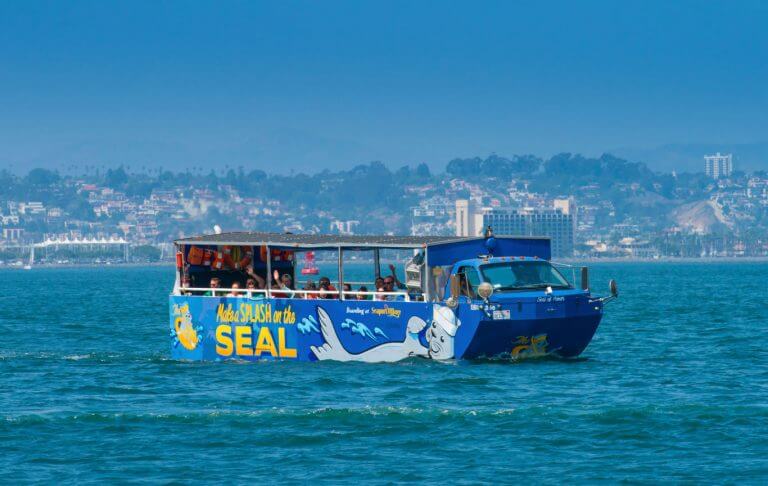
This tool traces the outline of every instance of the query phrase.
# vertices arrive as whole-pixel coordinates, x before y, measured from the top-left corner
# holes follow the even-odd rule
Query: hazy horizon
[[[133,2],[7,3],[0,6],[0,167],[21,170],[34,166],[63,169],[71,164],[168,168],[241,166],[273,172],[339,170],[378,159],[391,167],[427,162],[436,171],[456,157],[527,154],[547,157],[563,151],[597,157],[604,152],[647,163],[656,171],[700,170],[702,150],[734,151],[736,168],[768,168],[768,65],[768,5],[755,2],[549,3],[545,6],[507,3],[373,3],[303,2],[280,3]]]

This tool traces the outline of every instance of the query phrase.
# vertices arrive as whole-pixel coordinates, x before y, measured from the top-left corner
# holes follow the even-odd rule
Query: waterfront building
[[[568,257],[573,255],[575,235],[575,207],[572,201],[565,199],[557,199],[551,208],[476,208],[470,200],[456,200],[456,236],[481,236],[486,226],[491,226],[495,234],[502,235],[531,236],[546,236],[551,238],[552,256],[556,258]]]
[[[469,199],[460,199],[455,202],[456,208],[456,236],[477,236],[481,234],[483,229],[483,221],[482,214],[473,200]]]

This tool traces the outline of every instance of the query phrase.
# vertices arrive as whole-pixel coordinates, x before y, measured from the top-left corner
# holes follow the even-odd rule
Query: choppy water
[[[616,277],[623,297],[611,306],[594,340],[580,360],[441,364],[420,360],[384,365],[324,363],[204,364],[169,361],[167,294],[171,283],[171,268],[125,268],[0,271],[0,482],[23,481],[278,481],[301,482],[323,480],[334,483],[412,481],[432,483],[611,481],[767,482],[768,478],[768,352],[766,348],[768,263],[680,264],[604,264],[593,267],[593,283]]]

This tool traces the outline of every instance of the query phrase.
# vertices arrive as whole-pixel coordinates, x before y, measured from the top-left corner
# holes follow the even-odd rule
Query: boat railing
[[[266,296],[266,289],[239,289],[223,288],[185,287],[179,287],[179,291],[182,296],[186,292],[200,292],[202,293],[211,292],[214,297],[226,297],[229,293],[242,294],[250,299],[255,294],[260,294]]]
[[[368,296],[372,296],[374,300],[378,300],[375,298],[381,296],[386,297],[390,296],[399,297],[403,297],[404,301],[410,301],[411,299],[409,293],[404,291],[387,292],[369,291],[356,291],[353,290],[349,291],[343,291],[344,296],[350,295],[353,296],[361,295]],[[357,300],[355,299],[349,299],[345,298],[345,300]]]
[[[347,296],[355,296],[359,295],[372,296],[374,301],[379,297],[402,297],[404,301],[410,301],[410,293],[403,291],[388,292],[368,291],[357,291],[319,290],[269,289],[272,297],[281,298],[295,298],[314,299],[323,296],[331,295],[335,298],[342,294],[345,298],[344,300],[357,300],[346,298]],[[238,289],[216,288],[192,287],[179,287],[179,292],[181,296],[188,292],[197,292],[202,293],[211,292],[213,297],[234,297],[257,298],[267,298],[267,289]]]

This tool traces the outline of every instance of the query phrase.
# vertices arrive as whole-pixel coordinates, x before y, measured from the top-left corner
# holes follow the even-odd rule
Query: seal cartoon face
[[[454,337],[460,324],[454,313],[450,308],[437,305],[433,307],[433,319],[426,333],[426,337],[428,342],[428,351],[429,357],[439,360],[444,360],[454,358]]]
[[[191,321],[191,316],[189,312],[186,312],[182,315],[175,318],[175,333],[178,340],[182,345],[185,348],[190,351],[195,349],[199,341],[198,335]]]

